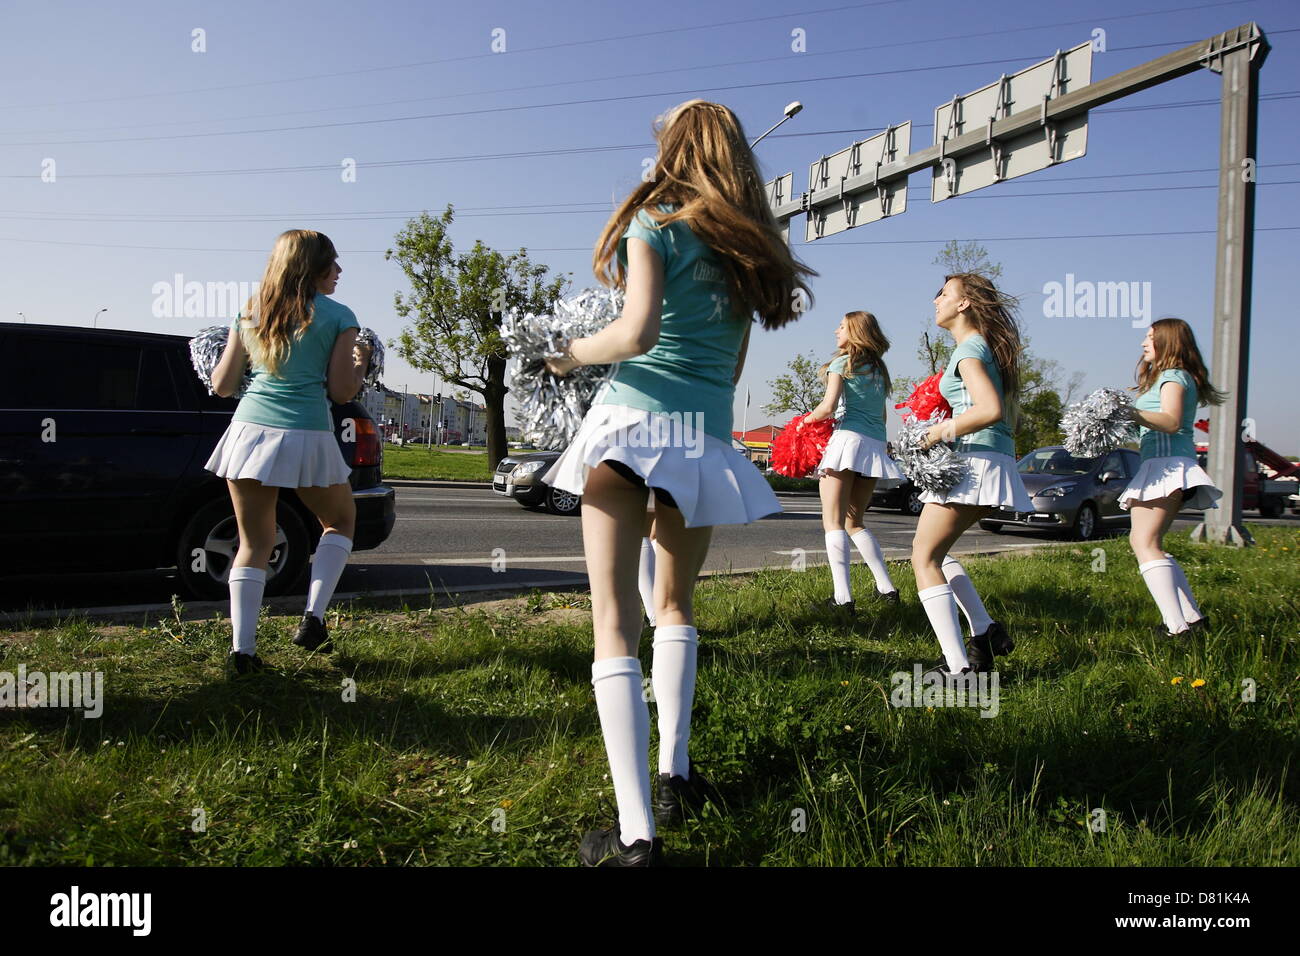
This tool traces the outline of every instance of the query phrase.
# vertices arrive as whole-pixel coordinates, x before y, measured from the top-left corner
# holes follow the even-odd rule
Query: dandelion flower
[[[846,687],[850,685],[848,680],[841,680],[841,685]]]
[[[1182,682],[1184,678],[1181,676],[1175,676],[1170,680],[1171,685],[1176,685]]]
[[[1203,679],[1198,678],[1193,680],[1191,686],[1197,688],[1204,686],[1207,682]]]

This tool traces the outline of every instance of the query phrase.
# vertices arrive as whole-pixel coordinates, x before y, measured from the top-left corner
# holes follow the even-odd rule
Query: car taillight
[[[380,465],[382,449],[378,431],[372,419],[356,418],[355,423],[355,442],[352,467],[376,467]]]

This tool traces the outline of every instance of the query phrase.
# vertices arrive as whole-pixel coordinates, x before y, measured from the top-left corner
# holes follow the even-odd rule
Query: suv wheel
[[[903,513],[915,516],[919,516],[924,508],[924,503],[920,499],[920,492],[914,487],[908,491],[906,496],[900,509]]]
[[[553,514],[566,516],[577,514],[581,508],[581,497],[572,493],[548,486],[545,497],[545,503],[547,510]]]
[[[231,501],[227,498],[219,498],[199,509],[185,526],[177,545],[177,568],[182,585],[193,598],[218,599],[229,595],[228,578],[239,544],[238,528]],[[275,544],[270,558],[265,593],[266,597],[289,593],[307,569],[309,545],[306,530],[298,514],[282,501],[277,501]]]
[[[1073,530],[1075,539],[1084,541],[1093,539],[1097,533],[1097,511],[1091,503],[1086,503],[1079,508]]]

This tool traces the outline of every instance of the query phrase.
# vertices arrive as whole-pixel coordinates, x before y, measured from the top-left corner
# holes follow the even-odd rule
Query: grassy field
[[[692,755],[720,787],[728,806],[665,835],[666,862],[719,865],[1295,865],[1300,862],[1300,786],[1291,766],[1299,736],[1300,532],[1256,526],[1258,549],[1204,549],[1175,534],[1169,543],[1214,623],[1208,634],[1180,643],[1151,636],[1156,613],[1122,539],[1000,558],[971,558],[966,565],[994,615],[1007,623],[1020,645],[1001,665],[1000,711],[988,720],[972,709],[890,707],[891,674],[938,655],[905,565],[893,568],[904,604],[872,605],[864,566],[852,566],[860,620],[846,629],[812,606],[831,593],[826,567],[706,581],[697,591],[701,652]],[[591,652],[589,606],[582,595],[535,594],[473,608],[337,607],[330,614],[337,652],[309,657],[291,645],[292,617],[263,618],[260,651],[277,672],[232,685],[222,680],[229,622],[176,619],[145,628],[78,622],[9,635],[0,646],[0,669],[103,670],[106,702],[100,719],[48,709],[0,711],[0,864],[574,864],[581,831],[613,821],[612,793],[589,680]],[[1253,681],[1255,700],[1243,702],[1243,681]]]
[[[467,481],[491,481],[491,474],[488,467],[486,449],[474,448],[452,451],[420,445],[400,446],[384,444],[383,470],[384,478]]]

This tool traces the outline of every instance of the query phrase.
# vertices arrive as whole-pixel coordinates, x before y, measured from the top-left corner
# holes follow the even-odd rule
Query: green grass
[[[450,451],[418,445],[400,446],[385,443],[382,472],[385,478],[465,481],[491,481],[486,450],[465,449],[458,451]]]
[[[831,593],[826,567],[703,582],[696,593],[701,646],[692,753],[720,787],[730,808],[664,834],[669,862],[734,865],[1295,865],[1300,862],[1300,790],[1296,778],[1300,532],[1255,526],[1258,549],[1204,549],[1175,534],[1169,542],[1214,623],[1210,633],[1181,646],[1149,635],[1157,615],[1123,539],[965,562],[993,614],[1010,625],[1019,647],[1001,663],[1001,710],[992,720],[961,709],[891,709],[889,674],[938,655],[905,565],[892,568],[905,602],[897,610],[860,600],[861,620],[848,630],[811,606]],[[612,792],[590,684],[591,620],[583,595],[536,594],[484,610],[342,607],[330,612],[337,653],[307,657],[290,644],[292,617],[263,618],[260,652],[279,672],[231,685],[220,676],[230,636],[227,620],[169,621],[143,629],[77,621],[17,634],[0,643],[0,669],[104,670],[107,702],[99,720],[52,710],[0,711],[0,864],[573,864],[581,831],[613,820]],[[852,566],[859,599],[872,587],[863,565]],[[1086,825],[1098,807],[1107,813],[1104,833]],[[344,679],[356,680],[356,702],[342,700]],[[1241,701],[1245,678],[1255,681],[1257,700]],[[1104,551],[1108,571],[1094,572],[1094,547]],[[193,831],[196,807],[206,813],[206,832]],[[800,810],[807,828],[791,828]]]

